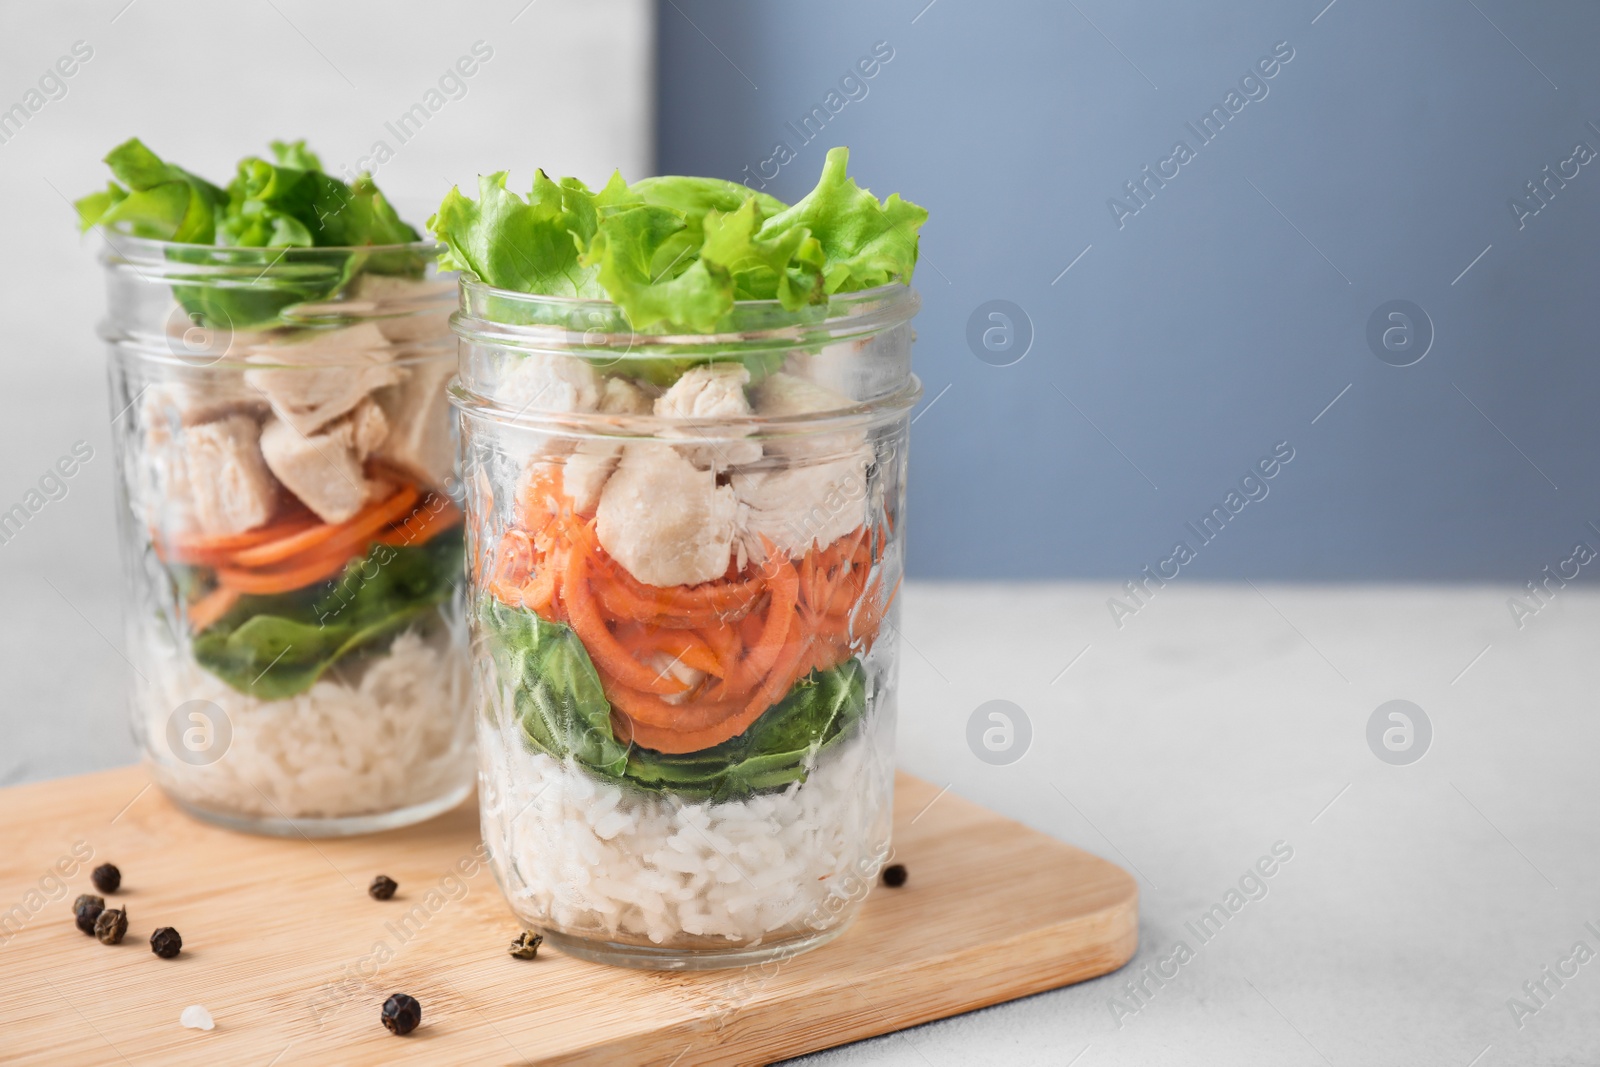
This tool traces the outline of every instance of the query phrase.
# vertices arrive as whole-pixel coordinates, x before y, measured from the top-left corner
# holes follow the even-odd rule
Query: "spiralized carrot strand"
[[[742,648],[737,630],[727,623],[702,627],[696,632],[712,651],[722,669],[714,673],[720,678],[726,678],[740,655]]]
[[[643,692],[602,676],[602,683],[607,697],[614,707],[621,709],[637,728],[641,725],[659,730],[678,732],[690,732],[712,728],[727,718],[740,712],[742,705],[736,701],[715,702],[692,700],[680,705],[672,704],[655,695]]]
[[[900,586],[900,578],[896,582],[888,597],[880,603],[876,595],[872,595],[862,600],[860,613],[851,620],[851,634],[863,643],[864,648],[869,649],[874,642],[892,604]]]
[[[663,753],[682,754],[700,751],[742,734],[763,713],[786,694],[801,675],[795,673],[811,649],[812,642],[808,637],[787,642],[767,679],[742,709],[713,725],[697,729],[671,730],[635,720],[631,725],[631,738],[636,743]]]
[[[189,605],[186,614],[191,628],[196,634],[208,628],[224,616],[239,600],[240,594],[237,590],[226,587],[219,586]]]
[[[298,557],[313,551],[333,550],[363,544],[386,526],[403,516],[417,502],[418,492],[414,486],[406,485],[384,500],[368,505],[350,519],[338,524],[326,524],[288,537],[240,551],[233,556],[232,566],[244,568],[263,567]]]
[[[348,553],[316,557],[284,569],[256,570],[217,568],[216,575],[219,584],[242,593],[257,595],[267,595],[292,591],[317,582],[327,580],[339,574],[353,557]]]
[[[421,518],[414,522],[409,518],[403,521],[394,523],[375,538],[378,542],[391,547],[419,546],[427,543],[440,534],[459,525],[463,518],[461,510],[452,503],[448,503],[437,511],[426,511]]]
[[[712,649],[691,630],[665,630],[646,625],[628,625],[617,630],[615,635],[620,643],[631,652],[661,653],[695,670],[721,677],[724,669]]]
[[[495,581],[520,584],[526,581],[536,565],[537,553],[526,532],[519,529],[507,530],[500,540],[493,565]]]
[[[755,677],[765,677],[777,658],[793,621],[798,598],[799,576],[786,561],[776,569],[770,580],[772,594],[760,638],[749,650],[743,665]],[[764,537],[763,542],[771,553],[776,551]]]
[[[750,608],[765,587],[760,577],[735,582],[717,581],[695,586],[657,587],[640,582],[607,555],[600,562],[600,569],[608,581],[640,602],[650,605],[652,615],[713,613],[726,614]]]
[[[180,552],[232,551],[273,540],[310,525],[315,525],[317,521],[313,515],[303,508],[298,508],[294,514],[282,516],[269,524],[235,534],[209,537],[203,536],[176,537],[167,542],[169,547]],[[158,536],[154,539],[159,541],[164,540]]]
[[[242,534],[218,538],[201,538],[183,539],[165,542],[157,534],[152,538],[158,554],[164,561],[209,566],[228,561],[238,551],[314,528],[320,524],[314,517],[302,516],[290,521],[283,521]]]
[[[598,610],[588,585],[588,567],[582,551],[574,551],[569,558],[561,584],[562,595],[574,629],[597,666],[624,684],[649,693],[666,694],[685,692],[689,686],[677,679],[661,677],[649,667],[635,660],[611,633]]]
[[[516,495],[513,510],[516,521],[521,527],[538,532],[571,512],[571,500],[564,492],[560,481],[561,473],[559,468],[550,464],[537,464],[530,467],[529,476]]]
[[[613,620],[628,620],[675,629],[692,629],[721,622],[726,618],[725,614],[712,610],[704,610],[692,613],[666,613],[657,605],[641,601],[628,591],[611,582],[591,580],[591,586],[605,611]]]

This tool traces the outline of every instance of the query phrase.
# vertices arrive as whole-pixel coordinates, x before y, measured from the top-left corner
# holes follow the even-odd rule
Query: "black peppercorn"
[[[377,875],[369,887],[369,893],[375,900],[387,900],[393,897],[398,887],[396,882],[386,875]]]
[[[537,951],[543,940],[542,935],[529,931],[524,931],[511,943],[510,954],[517,959],[531,960],[536,957]]]
[[[115,893],[120,887],[121,876],[120,871],[115,865],[108,863],[95,868],[91,876],[95,887],[104,893]]]
[[[154,954],[164,959],[171,959],[178,955],[182,947],[182,938],[176,930],[170,927],[162,927],[155,930],[150,939],[151,948]]]
[[[81,894],[74,903],[74,913],[76,926],[87,935],[93,936],[95,932],[95,922],[104,909],[104,901],[102,897],[90,894]]]
[[[892,888],[898,888],[905,885],[908,878],[907,868],[902,864],[894,864],[885,868],[882,873],[882,880],[885,885]]]
[[[103,944],[112,945],[119,944],[126,934],[128,923],[125,909],[104,909],[95,920],[94,934]]]
[[[384,1003],[381,1010],[381,1018],[384,1026],[396,1035],[404,1035],[409,1033],[419,1025],[421,1017],[421,1006],[415,998],[403,993],[397,993],[389,997]]]

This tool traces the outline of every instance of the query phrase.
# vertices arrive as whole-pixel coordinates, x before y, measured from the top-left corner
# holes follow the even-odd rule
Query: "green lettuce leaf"
[[[909,283],[917,260],[918,233],[928,216],[926,210],[893,194],[882,204],[847,175],[848,148],[834,148],[828,152],[819,184],[803,200],[767,220],[757,236],[768,241],[802,227],[821,245],[826,293],[861,291],[895,281]]]
[[[758,236],[763,221],[757,202],[752,198],[730,213],[710,212],[705,218],[701,260],[719,266],[732,275],[734,299],[778,299],[784,308],[792,311],[825,299],[824,277],[825,253],[820,243],[804,227],[792,227],[765,240]]]
[[[472,273],[492,287],[540,295],[612,300],[636,331],[710,333],[725,327],[735,300],[776,299],[789,311],[826,303],[830,294],[855,291],[895,281],[909,282],[916,263],[918,234],[927,212],[895,195],[881,203],[847,176],[848,151],[830,151],[818,188],[793,207],[729,181],[681,176],[647,178],[628,186],[616,174],[598,194],[571,177],[556,183],[539,171],[527,200],[505,189],[505,171],[480,178],[478,202],[452,189],[427,225],[447,247],[446,265]]]
[[[531,193],[526,200],[505,188],[506,171],[479,177],[479,200],[474,201],[452,188],[426,226],[447,246],[440,263],[443,268],[467,271],[493,287],[515,291],[576,298],[603,298],[606,294],[596,281],[597,269],[580,263],[580,254],[596,231],[600,210],[596,196],[574,178],[556,184],[541,171],[536,172]],[[614,203],[625,190],[618,175],[599,194],[608,205]]]
[[[166,163],[135,137],[116,147],[104,159],[116,179],[104,191],[91,194],[75,202],[82,231],[98,225],[144,238],[207,245],[215,239],[215,214],[228,195],[221,189],[175,165]]]
[[[283,166],[297,168],[302,170],[325,171],[320,158],[306,146],[304,139],[291,142],[276,140],[272,141],[269,146],[277,163]]]
[[[815,671],[797,683],[782,700],[767,710],[741,735],[701,752],[676,755],[618,743],[611,726],[611,708],[589,655],[571,628],[486,596],[478,610],[485,642],[498,670],[500,684],[512,693],[512,711],[528,746],[559,759],[571,758],[596,775],[636,789],[694,798],[731,799],[779,789],[806,779],[820,752],[840,740],[864,716],[868,702],[864,667],[855,658],[829,671]]]
[[[633,329],[647,332],[658,328],[711,333],[733,307],[733,278],[725,266],[688,254],[692,250],[678,238],[687,228],[682,215],[670,209],[651,205],[638,205],[604,217],[579,262],[592,269],[606,296],[623,308]]]
[[[381,650],[383,641],[414,623],[424,622],[449,600],[461,571],[463,537],[459,527],[420,546],[398,547],[374,545],[364,557],[351,563],[337,579],[284,594],[242,597],[228,613],[193,639],[194,656],[201,665],[237,691],[266,700],[283,699],[305,691],[332,666],[355,653]]]
[[[318,160],[299,141],[292,145],[274,142],[278,164],[254,156],[240,161],[218,224],[218,237],[221,244],[245,247],[348,247],[410,243],[419,239],[417,231],[403,222],[366,174],[349,184],[320,172],[283,162],[314,163]]]

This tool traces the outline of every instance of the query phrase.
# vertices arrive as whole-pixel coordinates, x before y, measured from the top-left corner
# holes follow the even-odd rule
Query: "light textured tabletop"
[[[1591,694],[1600,689],[1600,597],[1569,586],[1518,629],[1505,588],[1213,586],[1173,583],[1115,626],[1109,585],[910,585],[905,596],[899,748],[904,768],[1120,864],[1137,874],[1142,892],[1141,950],[1127,969],[1103,979],[807,1058],[817,1065],[1156,1064],[1414,1065],[1595,1064],[1600,1056],[1600,936],[1600,723]],[[35,611],[22,604],[0,623],[11,698],[0,711],[9,783],[109,766],[132,758],[116,694],[121,683],[115,601],[45,588]],[[1369,742],[1369,721],[1380,706],[1398,698],[1420,707],[1432,729],[1425,756],[1406,765],[1384,761]],[[1425,743],[1420,715],[1390,721],[1385,710],[1375,745],[1391,759],[1412,757]],[[1026,716],[1031,738],[1012,709],[1009,751],[984,748],[982,734],[1001,750],[1008,731],[983,708],[975,751],[968,722],[989,701],[1009,701]],[[59,663],[61,633],[73,633],[74,668]]]

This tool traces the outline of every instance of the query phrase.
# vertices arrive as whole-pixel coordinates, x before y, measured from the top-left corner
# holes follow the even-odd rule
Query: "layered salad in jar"
[[[827,938],[850,918],[887,852],[892,798],[895,643],[889,638],[902,564],[906,414],[918,391],[909,371],[911,277],[924,210],[894,195],[882,202],[846,176],[847,152],[834,149],[815,190],[792,206],[733,183],[696,177],[614,178],[600,190],[538,173],[527,197],[506,190],[504,173],[482,178],[477,201],[452,190],[429,225],[448,249],[444,262],[463,271],[461,411],[470,541],[483,833],[499,881],[517,915],[566,950],[607,962],[664,967],[716,966]]]
[[[348,183],[329,175],[303,142],[273,144],[271,158],[244,158],[226,187],[213,184],[131,140],[105,157],[114,177],[105,190],[76,202],[82,225],[103,232],[111,301],[103,333],[111,348],[112,402],[120,475],[135,725],[160,785],[192,812],[239,827],[285,833],[351,832],[407,822],[456,803],[470,790],[472,760],[464,620],[461,614],[463,515],[452,498],[455,443],[446,390],[456,354],[447,323],[456,283],[437,276],[436,247],[421,240],[366,176]]]

